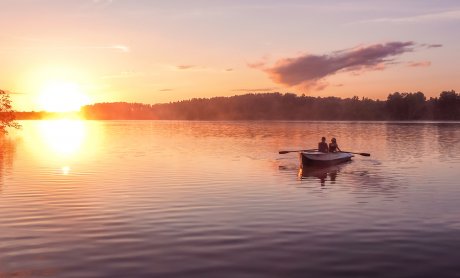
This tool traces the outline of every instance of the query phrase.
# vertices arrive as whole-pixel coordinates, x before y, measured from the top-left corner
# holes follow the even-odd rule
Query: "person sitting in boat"
[[[336,138],[332,138],[331,141],[331,143],[329,145],[329,152],[341,152],[341,151],[337,143]]]
[[[328,151],[328,146],[326,142],[326,138],[322,136],[321,141],[318,145],[318,151],[321,152],[327,153]]]

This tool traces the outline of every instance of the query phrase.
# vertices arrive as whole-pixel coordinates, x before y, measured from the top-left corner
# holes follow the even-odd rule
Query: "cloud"
[[[173,91],[173,89],[165,88],[167,89],[161,89],[158,91],[163,92]]]
[[[122,45],[114,45],[106,48],[109,48],[123,52],[128,53],[126,52],[130,52],[130,48],[128,46]]]
[[[314,84],[314,88],[312,88],[316,91],[321,91],[328,87],[329,85],[329,83],[327,82],[318,82]]]
[[[74,49],[78,50],[97,49],[104,49],[113,50],[119,52],[127,53],[130,52],[130,48],[128,46],[122,45],[110,45],[108,46],[69,46],[55,47],[52,49],[67,49],[71,50]]]
[[[272,87],[268,88],[256,88],[238,89],[234,89],[231,91],[238,92],[271,92],[276,90],[279,89],[275,87]]]
[[[105,75],[100,77],[102,79],[119,79],[132,78],[146,76],[150,75],[148,74],[150,73],[146,72],[128,71],[124,71],[119,73],[109,75]]]
[[[130,48],[128,46],[122,45],[115,45],[101,46],[93,45],[95,46],[73,45],[64,46],[66,45],[62,46],[49,46],[51,47],[46,46],[42,47],[43,46],[29,46],[23,47],[20,49],[29,50],[64,50],[75,51],[96,50],[108,50],[126,53],[130,52]],[[9,48],[0,47],[0,50],[16,50],[17,48]]]
[[[106,4],[108,5],[113,3],[113,0],[94,0],[92,1],[96,4]]]
[[[325,88],[328,84],[323,81],[328,76],[333,75],[340,71],[352,71],[356,73],[362,73],[366,71],[377,70],[383,70],[386,66],[394,62],[394,57],[407,52],[412,52],[415,46],[415,42],[390,42],[383,44],[377,44],[366,46],[362,46],[345,50],[336,51],[328,55],[316,55],[308,54],[297,57],[280,59],[273,66],[269,67],[264,64],[257,63],[252,65],[253,68],[260,69],[267,73],[274,82],[282,85],[291,87],[296,86],[302,86],[307,88],[320,90]]]
[[[232,68],[229,68],[225,69],[225,71],[229,72],[235,70]]]
[[[246,63],[248,67],[258,69],[263,69],[265,66],[269,61],[271,57],[268,55],[264,55],[257,61],[252,62],[248,62]]]
[[[255,62],[247,63],[247,66],[251,68],[259,69],[264,68],[267,62],[268,61],[257,61]]]
[[[190,69],[196,67],[195,65],[179,65],[178,64],[177,69],[184,70]]]
[[[356,23],[416,23],[436,21],[449,20],[460,20],[460,10],[454,10],[450,11],[439,12],[426,14],[402,17],[384,18],[380,18],[355,22]]]
[[[184,64],[180,65],[175,65],[169,66],[167,67],[173,70],[177,70],[181,71],[184,70],[196,72],[208,71],[221,72],[223,69],[219,68],[219,69],[201,65],[189,64]],[[223,70],[226,71],[231,71],[234,69],[230,68],[228,68]]]
[[[408,62],[407,65],[409,67],[427,67],[431,66],[431,62],[429,61],[410,61],[412,62]]]
[[[428,45],[424,45],[428,48],[436,48],[443,47],[443,45],[441,44],[426,44]]]

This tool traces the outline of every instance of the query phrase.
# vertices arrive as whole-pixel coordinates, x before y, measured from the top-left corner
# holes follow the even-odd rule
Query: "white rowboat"
[[[335,152],[331,153],[315,152],[300,152],[299,156],[300,158],[301,165],[314,166],[326,166],[333,165],[345,162],[350,161],[353,156],[353,154],[345,152]]]

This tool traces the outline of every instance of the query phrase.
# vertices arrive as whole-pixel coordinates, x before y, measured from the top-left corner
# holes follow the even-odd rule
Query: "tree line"
[[[427,99],[422,92],[404,93],[397,92],[390,94],[386,100],[377,100],[355,97],[350,98],[298,96],[291,93],[273,93],[247,94],[228,97],[196,98],[188,100],[152,105],[148,104],[120,102],[110,103],[99,103],[82,107],[81,112],[87,119],[113,120],[118,119],[144,119],[167,120],[460,120],[460,95],[453,91],[443,91],[438,97]]]

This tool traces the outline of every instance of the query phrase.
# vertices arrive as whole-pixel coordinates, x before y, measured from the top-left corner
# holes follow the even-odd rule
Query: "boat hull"
[[[299,154],[301,166],[315,166],[322,167],[334,165],[350,161],[353,156],[351,153],[346,153],[340,152],[332,153],[310,152],[302,152]]]

